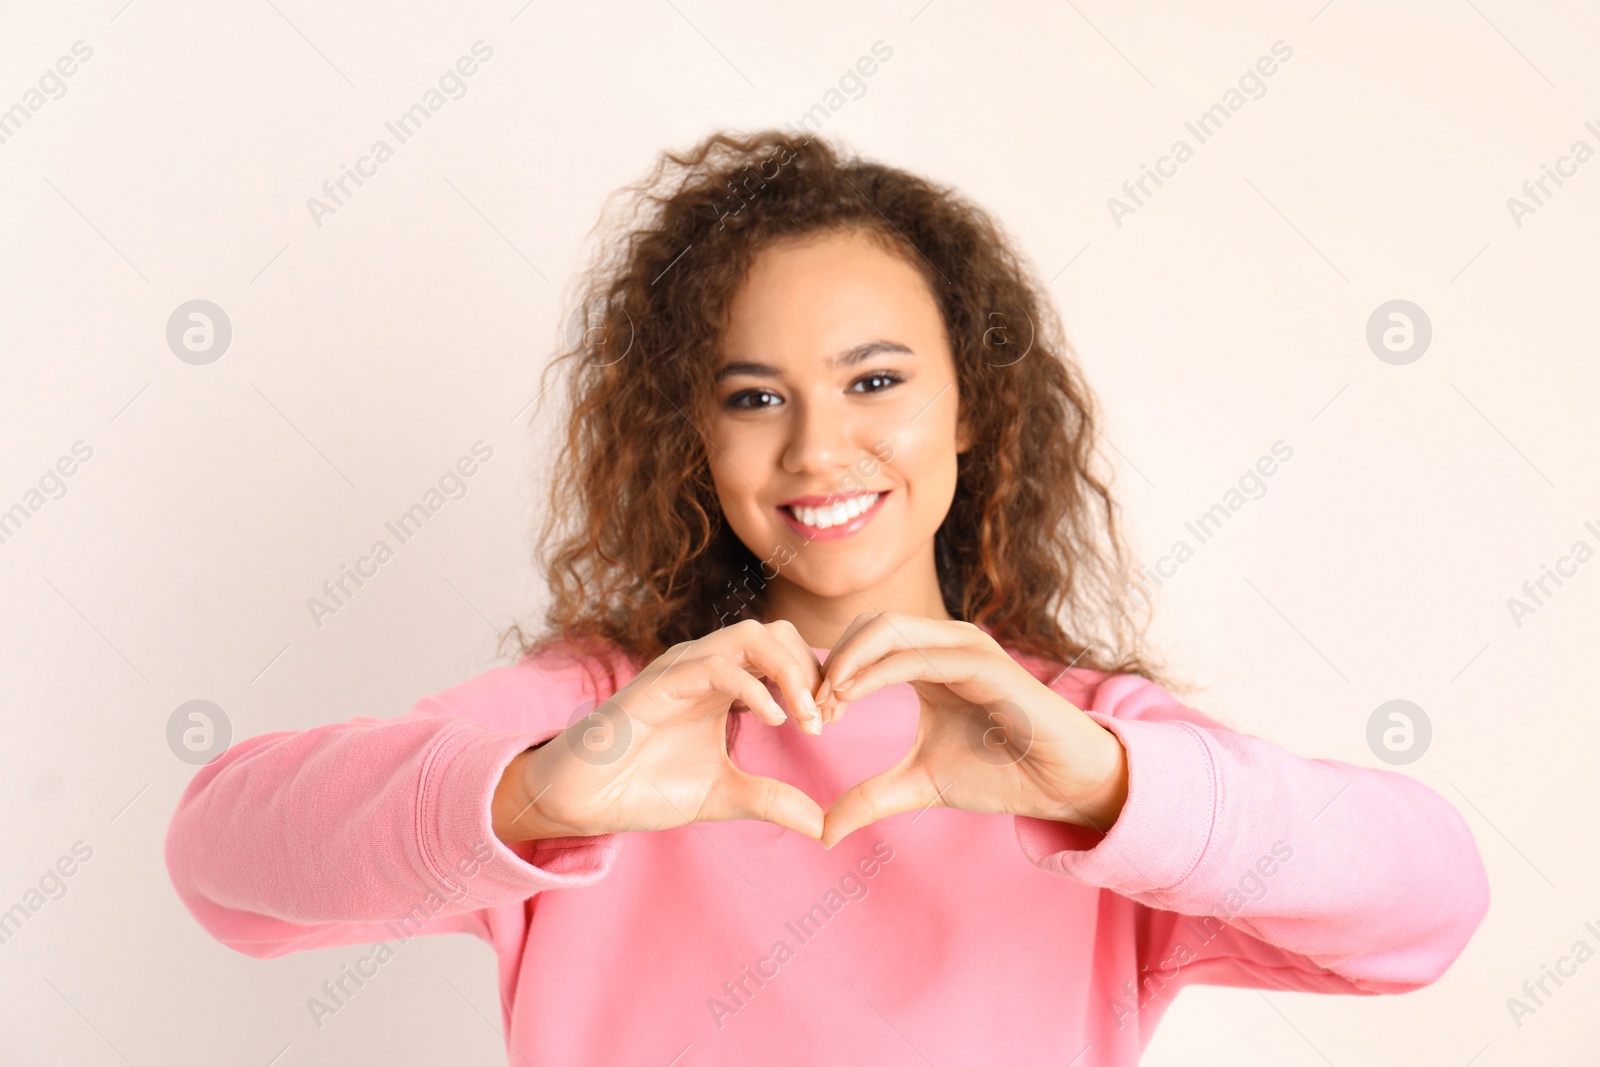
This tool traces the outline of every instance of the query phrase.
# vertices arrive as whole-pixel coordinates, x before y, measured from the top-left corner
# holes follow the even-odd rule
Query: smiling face
[[[765,565],[761,577],[769,580],[765,619],[788,618],[818,647],[829,647],[856,613],[894,610],[947,619],[937,582],[933,539],[954,498],[958,456],[969,444],[959,425],[955,368],[939,308],[919,270],[870,235],[850,230],[786,240],[762,250],[731,302],[720,349],[708,461],[721,506],[731,529]]]

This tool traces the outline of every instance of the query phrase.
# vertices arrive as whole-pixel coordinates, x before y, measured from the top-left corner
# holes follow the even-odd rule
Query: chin
[[[803,569],[792,564],[785,575],[792,584],[818,597],[833,599],[854,598],[882,584],[893,571],[892,567],[846,558],[840,553],[841,558],[831,561],[817,557],[807,560]],[[816,545],[801,549],[802,553],[814,550]]]

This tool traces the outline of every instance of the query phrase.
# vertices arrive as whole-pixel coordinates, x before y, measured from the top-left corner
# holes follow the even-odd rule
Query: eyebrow
[[[827,364],[830,369],[841,369],[856,365],[876,355],[888,353],[915,355],[913,350],[900,342],[884,339],[879,339],[858,345],[831,358]],[[772,365],[751,361],[735,361],[724,365],[715,373],[714,382],[735,375],[744,375],[758,377],[779,377],[781,372]]]

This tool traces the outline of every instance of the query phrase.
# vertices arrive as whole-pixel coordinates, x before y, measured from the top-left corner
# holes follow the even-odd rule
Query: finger
[[[986,675],[993,670],[992,658],[974,650],[918,646],[890,653],[862,667],[852,678],[834,686],[835,698],[847,701],[858,700],[886,686],[919,681],[943,685],[965,699],[983,702],[974,694],[994,690],[994,694],[983,699],[997,699],[1004,693],[997,684],[973,684],[987,681]]]
[[[837,699],[833,691],[834,680],[829,667],[834,661],[838,652],[847,646],[854,634],[879,616],[879,612],[864,612],[856,616],[846,628],[830,649],[827,664],[824,665],[824,678],[818,693],[817,702],[823,710],[825,724],[835,722],[842,714],[845,702]]]
[[[766,631],[792,651],[810,676],[809,680],[813,688],[820,682],[822,673],[821,661],[795,625],[787,619],[781,619],[765,625]]]
[[[875,611],[871,611],[858,614],[835,641],[830,651],[830,660],[847,643],[849,639],[863,627],[878,618],[882,613]]]
[[[841,718],[847,702],[839,699],[834,690],[835,678],[833,666],[839,652],[847,647],[855,634],[881,615],[877,612],[864,612],[855,617],[836,641],[830,650],[827,663],[824,667],[824,678],[818,693],[818,703],[823,712],[824,724],[832,724]]]
[[[832,848],[837,842],[856,830],[892,815],[917,810],[940,803],[940,795],[924,771],[915,769],[908,761],[863,781],[844,792],[826,812],[821,840],[825,848]]]
[[[747,670],[771,679],[778,685],[797,721],[808,725],[812,734],[820,733],[820,715],[812,695],[815,684],[805,663],[809,659],[816,662],[808,647],[803,658],[766,626],[753,620],[747,620],[723,629],[734,647],[723,653]],[[795,640],[803,646],[804,642],[795,631]],[[816,668],[820,676],[820,662]]]
[[[848,706],[848,701],[842,699],[834,692],[830,681],[824,680],[823,687],[825,694],[818,702],[823,714],[824,724],[831,724],[840,720]]]
[[[811,704],[821,709],[816,697],[823,674],[821,661],[794,624],[786,620],[778,620],[766,626],[767,632],[792,654],[800,666],[804,687],[811,700]]]
[[[871,617],[860,617],[834,647],[824,668],[825,678],[832,681],[834,691],[866,666],[892,652],[913,648],[962,647],[971,643],[974,635],[982,633],[977,628],[955,620],[938,620],[900,613],[884,612]]]
[[[770,778],[748,774],[729,763],[726,774],[715,784],[696,821],[715,821],[737,819],[758,819],[786,827],[815,840],[820,839],[823,831],[824,812],[812,798],[793,785]]]
[[[788,717],[760,681],[734,661],[720,654],[713,653],[695,661],[692,665],[700,670],[708,688],[729,699],[730,704],[733,699],[741,700],[763,721],[772,726],[779,726]]]

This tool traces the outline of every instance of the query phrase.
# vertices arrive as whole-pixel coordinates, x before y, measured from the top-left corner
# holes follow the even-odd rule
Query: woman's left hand
[[[898,765],[848,788],[826,813],[822,841],[829,848],[854,830],[890,815],[937,805],[985,813],[1027,815],[1107,832],[1120,813],[1127,791],[1127,761],[1120,740],[1015,662],[990,635],[971,623],[895,613],[867,613],[857,617],[827,656],[817,700],[825,721],[836,721],[843,710],[838,703],[858,700],[885,686],[907,682],[919,696],[920,712],[916,741]]]

